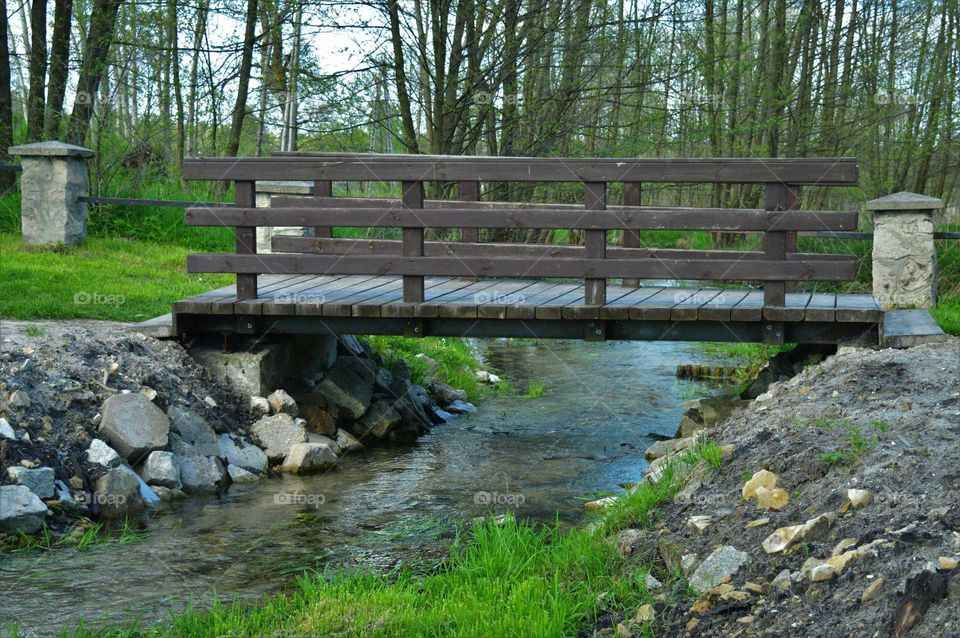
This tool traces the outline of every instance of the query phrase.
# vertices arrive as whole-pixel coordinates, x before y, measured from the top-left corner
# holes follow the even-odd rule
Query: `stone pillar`
[[[87,231],[87,204],[78,198],[88,195],[86,160],[95,156],[94,152],[86,148],[54,141],[48,141],[11,147],[8,154],[21,156],[22,232],[24,243],[42,245],[74,245],[84,241]]]
[[[873,295],[881,306],[888,309],[909,308],[928,308],[936,304],[936,254],[933,236],[934,228],[933,218],[934,212],[942,207],[942,200],[912,193],[901,192],[867,202],[865,208],[874,214],[874,232],[872,262],[873,274]]]
[[[272,195],[297,196],[312,197],[314,190],[313,183],[304,181],[258,181],[256,185],[256,207],[261,208],[270,208]],[[264,254],[271,253],[271,238],[276,235],[301,236],[312,236],[312,228],[300,227],[257,227],[257,254]]]

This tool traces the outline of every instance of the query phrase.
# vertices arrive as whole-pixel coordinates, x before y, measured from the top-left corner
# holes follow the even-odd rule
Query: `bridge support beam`
[[[919,308],[928,308],[936,304],[936,254],[933,235],[934,229],[933,216],[943,205],[940,199],[907,192],[901,192],[867,202],[865,208],[874,214],[874,232],[872,262],[873,294],[878,303],[886,309]]]
[[[56,141],[48,141],[11,147],[8,154],[21,156],[23,172],[21,178],[22,206],[22,235],[24,244],[53,246],[60,244],[70,246],[83,242],[87,234],[87,204],[79,198],[87,196],[88,185],[86,160],[95,156],[95,152],[85,148]]]

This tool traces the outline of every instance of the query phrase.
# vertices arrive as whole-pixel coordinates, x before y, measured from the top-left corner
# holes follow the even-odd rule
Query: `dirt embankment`
[[[715,443],[736,446],[717,473],[698,488],[687,489],[661,513],[659,526],[638,545],[645,558],[684,572],[699,588],[697,601],[671,605],[664,599],[656,623],[658,636],[812,636],[821,637],[920,636],[960,637],[960,571],[955,567],[960,551],[960,339],[906,350],[845,349],[777,385],[705,433]],[[757,498],[743,499],[745,482],[765,470],[751,486],[765,484],[764,503],[782,506],[778,509],[759,509]]]

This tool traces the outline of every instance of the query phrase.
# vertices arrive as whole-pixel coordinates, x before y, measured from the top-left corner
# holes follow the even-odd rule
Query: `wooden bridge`
[[[826,282],[828,290],[856,276],[855,256],[797,252],[797,233],[857,230],[857,212],[798,210],[799,188],[857,185],[857,167],[854,159],[562,159],[298,153],[261,158],[204,158],[185,161],[184,178],[235,182],[235,206],[187,208],[187,225],[236,227],[236,253],[188,255],[189,272],[236,273],[237,284],[174,303],[176,333],[300,334],[329,333],[605,339],[838,343],[853,341],[877,342],[885,314],[871,295],[795,291],[796,282]],[[643,183],[759,184],[765,190],[763,209],[684,208],[640,205]],[[640,246],[640,230],[680,230],[763,234],[760,251],[660,249]],[[583,205],[480,201],[480,183],[581,182],[585,188]],[[480,228],[536,231],[565,228],[584,242],[565,245],[481,242]],[[255,207],[255,183],[266,180],[306,180],[314,183],[313,197],[273,197],[269,208]],[[339,182],[401,182],[401,199],[332,197],[332,183]],[[274,236],[270,255],[256,253],[256,227],[295,226],[312,228],[312,237]],[[334,238],[334,227],[399,229],[398,239]],[[427,200],[426,182],[456,184],[456,200]],[[608,184],[623,182],[623,204],[608,205]],[[455,239],[433,239],[429,229],[457,229]],[[610,231],[619,231],[620,246],[608,245]],[[662,281],[707,283],[663,285]]]

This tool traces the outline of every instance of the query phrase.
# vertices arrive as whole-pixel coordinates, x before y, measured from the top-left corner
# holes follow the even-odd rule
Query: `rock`
[[[753,594],[762,595],[766,593],[766,588],[762,585],[752,582],[745,582],[743,588],[743,589]]]
[[[869,602],[877,597],[881,589],[885,586],[886,582],[883,577],[878,577],[864,590],[860,597],[861,603]]]
[[[299,408],[300,414],[306,422],[309,430],[327,436],[335,436],[337,429],[337,416],[335,412],[328,410],[325,404],[321,406],[313,403],[302,403]]]
[[[689,577],[692,573],[697,565],[697,555],[690,553],[686,554],[683,554],[680,558],[679,566],[683,575]]]
[[[715,550],[699,565],[690,578],[690,587],[699,592],[703,592],[713,587],[725,579],[733,576],[741,567],[749,562],[750,558],[748,554],[731,546],[724,546]]]
[[[424,402],[417,396],[416,387],[407,378],[397,378],[391,386],[389,394],[394,397],[393,408],[399,412],[405,424],[415,427],[418,432],[424,432],[430,428],[431,422],[424,409]]]
[[[808,569],[803,571],[811,582],[821,582],[831,580],[837,573],[833,566],[825,563],[821,564],[815,565]]]
[[[458,414],[477,413],[477,407],[471,403],[466,401],[457,400],[446,406],[447,411]]]
[[[161,502],[169,502],[187,497],[186,495],[182,490],[169,488],[161,486],[154,486],[152,489]]]
[[[757,508],[763,510],[782,510],[789,502],[789,494],[782,488],[767,489],[761,486],[756,489]]]
[[[217,403],[210,395],[204,397],[203,401],[206,406],[212,409],[218,407]]]
[[[109,519],[122,517],[127,515],[141,512],[145,506],[140,491],[140,485],[136,478],[121,466],[110,470],[96,480],[94,499],[101,509],[101,516]]]
[[[141,470],[141,477],[148,485],[165,487],[175,489],[181,489],[180,468],[179,461],[173,453],[165,451],[155,451],[150,453]]]
[[[435,424],[441,424],[446,423],[454,419],[455,415],[437,406],[430,406],[427,410],[431,421]]]
[[[76,490],[82,490],[84,487],[84,482],[82,478],[76,475],[68,478],[68,483],[70,487]]]
[[[303,474],[327,470],[337,465],[338,459],[332,448],[328,445],[321,443],[297,443],[292,445],[280,469],[284,472]]]
[[[120,465],[117,469],[127,473],[137,482],[139,490],[140,497],[146,506],[151,507],[159,505],[160,500],[154,491],[152,487],[147,484],[142,478],[126,465]]]
[[[261,477],[259,475],[252,473],[241,467],[231,464],[227,466],[227,473],[233,483],[242,484],[259,482]]]
[[[22,390],[16,390],[11,392],[8,399],[9,406],[16,409],[25,409],[31,407],[31,400],[27,393]]]
[[[784,569],[775,577],[771,583],[772,587],[781,591],[789,591],[792,587],[792,575],[789,569]]]
[[[93,439],[86,451],[86,458],[89,463],[111,468],[120,465],[122,461],[118,453],[105,442],[99,439]]]
[[[847,550],[856,545],[856,540],[851,538],[845,538],[840,541],[835,546],[831,552],[831,556],[837,556],[843,553]]]
[[[23,485],[5,485],[0,487],[0,534],[32,534],[41,528],[48,513],[48,509],[38,496],[27,487]]]
[[[585,503],[584,508],[589,511],[601,511],[618,500],[616,496],[611,496]]]
[[[713,517],[708,515],[696,515],[688,518],[687,526],[692,529],[702,533],[705,530],[713,523]]]
[[[655,591],[660,589],[664,586],[660,581],[648,573],[646,574],[644,579],[644,583],[648,591]]]
[[[850,509],[859,509],[868,505],[872,502],[873,496],[869,491],[861,489],[848,489],[844,491],[844,501],[840,508],[840,513],[844,513]]]
[[[13,429],[9,423],[5,418],[0,417],[0,439],[16,440],[16,435]]]
[[[276,414],[285,413],[297,418],[299,414],[298,406],[294,399],[284,390],[279,389],[271,393],[267,398],[272,413]]]
[[[325,436],[312,433],[308,433],[308,443],[319,443],[330,446],[334,453],[338,458],[343,455],[343,451],[335,440]]]
[[[617,532],[615,544],[619,554],[623,556],[630,554],[633,550],[633,545],[640,541],[642,537],[642,532],[638,529],[624,529]]]
[[[423,353],[418,353],[414,357],[424,363],[426,367],[425,374],[424,373],[425,378],[429,378],[436,374],[440,364],[434,359]]]
[[[171,426],[170,444],[172,451],[179,456],[195,455],[204,456],[219,456],[219,449],[217,435],[213,429],[204,418],[193,412],[176,407],[171,407],[168,411]]]
[[[338,344],[340,348],[345,354],[349,354],[355,356],[360,356],[364,354],[364,350],[358,339],[352,335],[338,335]]]
[[[361,418],[355,431],[361,440],[369,436],[381,439],[385,437],[395,425],[399,423],[401,419],[401,415],[393,408],[391,402],[383,400],[377,400],[371,406],[367,413]]]
[[[483,370],[477,370],[475,373],[475,379],[482,383],[496,384],[501,381],[500,377],[487,371]]]
[[[145,386],[140,389],[140,394],[147,398],[151,402],[155,400],[158,395],[157,391],[149,387]]]
[[[834,520],[834,515],[827,513],[810,520],[803,524],[778,528],[762,542],[762,546],[767,553],[779,553],[802,541],[815,540],[821,537],[828,531]]]
[[[775,473],[762,469],[754,474],[744,485],[742,489],[742,497],[744,501],[756,497],[757,489],[762,487],[768,490],[772,490],[777,487],[778,477]]]
[[[34,469],[30,469],[16,466],[10,466],[7,470],[8,479],[13,483],[25,486],[42,499],[52,499],[55,493],[55,473],[52,467],[42,467]]]
[[[745,525],[745,528],[750,529],[762,526],[769,524],[772,519],[765,517],[764,518],[756,519],[749,522]]]
[[[361,451],[364,449],[363,444],[347,431],[339,428],[336,433],[336,443],[344,453],[351,453]]]
[[[348,369],[344,365],[335,365],[315,390],[326,398],[328,406],[336,406],[347,413],[354,420],[360,419],[370,406],[372,395],[372,382],[368,382]],[[337,359],[340,364],[341,359]]]
[[[938,566],[940,570],[951,571],[957,568],[958,564],[958,560],[956,557],[940,556],[938,559]]]
[[[250,396],[250,402],[249,406],[251,412],[257,415],[266,415],[270,414],[271,408],[269,401],[265,397],[254,395]]]
[[[171,424],[169,418],[155,405],[142,395],[135,393],[113,395],[104,402],[101,411],[103,417],[98,430],[110,445],[115,448],[120,455],[135,462],[143,458],[152,451],[166,447]]]
[[[263,417],[251,426],[250,431],[252,438],[264,451],[271,462],[283,459],[289,451],[292,445],[307,442],[307,434],[303,420],[296,420],[288,414],[279,414],[268,417]]]
[[[468,399],[467,392],[453,387],[436,379],[431,379],[426,383],[426,388],[442,407],[446,407],[457,401],[466,402]]]
[[[219,456],[226,460],[227,464],[241,468],[253,474],[262,474],[267,470],[268,460],[266,453],[255,445],[233,435],[224,433],[218,437]]]
[[[669,456],[679,451],[688,449],[696,444],[698,437],[692,435],[692,437],[676,439],[669,439],[657,441],[647,448],[645,455],[646,460],[651,461],[664,457]]]
[[[194,454],[179,457],[181,483],[185,492],[205,492],[214,490],[225,477],[225,470],[220,460],[215,456],[204,456]]]
[[[634,618],[634,623],[642,623],[650,621],[654,619],[655,613],[653,605],[649,604],[644,604],[639,609]]]

